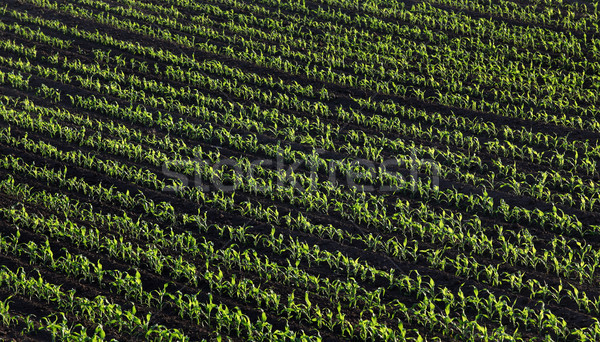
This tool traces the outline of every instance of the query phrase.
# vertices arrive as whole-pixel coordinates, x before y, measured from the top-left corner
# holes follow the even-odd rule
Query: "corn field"
[[[5,0],[0,3],[0,340],[39,341],[600,341],[600,162],[600,15],[597,0],[205,0]]]

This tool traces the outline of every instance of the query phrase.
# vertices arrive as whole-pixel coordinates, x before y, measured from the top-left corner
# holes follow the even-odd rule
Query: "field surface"
[[[600,146],[600,21],[597,1],[445,0],[408,1],[286,0],[3,0],[0,5],[0,340],[239,341],[596,341],[600,340]]]

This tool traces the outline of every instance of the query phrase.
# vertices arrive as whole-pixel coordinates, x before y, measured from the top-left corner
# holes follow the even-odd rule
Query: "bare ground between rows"
[[[231,218],[226,218],[222,213],[219,214],[219,218],[224,220],[219,220],[219,224],[227,224],[225,223],[233,224],[237,224],[231,221]],[[104,264],[109,266],[114,264],[114,262],[102,261],[104,259],[100,259]],[[114,180],[109,178],[104,181],[100,179],[100,182],[105,183],[109,183]],[[358,312],[356,312],[349,316],[349,318],[353,316],[355,320],[358,316]],[[318,273],[323,276],[327,276],[329,272],[323,271]],[[86,178],[90,176],[86,174],[84,175],[77,175]],[[321,303],[321,307],[327,307],[326,303]],[[276,325],[280,328],[283,328],[283,323]],[[285,263],[283,260],[279,260],[280,264],[285,265]],[[116,268],[119,269],[126,270],[125,266]],[[165,279],[160,285],[164,283],[169,281],[169,279]],[[256,319],[259,317],[258,312],[254,315]],[[150,290],[154,289],[150,285]],[[219,239],[218,235],[215,239]],[[94,260],[94,257],[89,259]],[[118,213],[121,210],[117,210]],[[203,237],[209,237],[208,235]],[[331,308],[335,310],[335,307]],[[311,270],[314,271],[314,268]],[[318,301],[315,302],[319,303]],[[236,223],[239,224],[239,222]]]
[[[492,196],[497,199],[505,199],[509,204],[516,205],[530,209],[537,208],[547,211],[551,211],[552,207],[549,203],[534,200],[529,197],[518,196],[502,191],[491,191]],[[481,188],[453,181],[442,179],[440,183],[442,189],[447,189],[456,188],[463,193],[472,194],[481,194]],[[117,160],[127,165],[131,165],[152,171],[159,176],[159,179],[168,179],[160,175],[165,171],[152,165],[136,163],[124,157],[116,156]],[[598,214],[596,213],[583,212],[564,206],[557,206],[569,214],[577,215],[584,222],[596,222]],[[50,139],[54,145],[66,151],[77,149],[90,152],[100,156],[105,154],[88,148],[77,148],[56,139]],[[397,199],[414,200],[413,196],[408,194],[400,195],[385,193],[381,194],[386,196],[386,200],[392,207]],[[220,149],[225,157],[232,156],[239,156],[240,152],[243,156],[247,153],[225,149]],[[454,211],[461,212],[459,208],[439,203],[430,203],[430,205]],[[589,242],[593,244],[595,237],[588,235]],[[109,159],[115,158],[115,155],[105,155]],[[255,155],[254,158],[264,158],[267,156]],[[542,230],[538,232],[544,236],[547,232]],[[405,170],[403,176],[408,177],[409,173]],[[48,140],[48,137],[39,136],[43,140]],[[17,134],[21,129],[13,129]],[[326,179],[328,175],[319,175]],[[32,132],[34,137],[39,135]],[[489,214],[483,213],[483,217]],[[305,172],[311,170],[301,170]],[[347,156],[341,155],[342,158]],[[344,175],[339,175],[340,178]],[[213,146],[209,145],[209,148]]]
[[[317,213],[310,213],[303,210],[303,214],[315,222],[323,224],[333,224],[338,227],[353,227],[353,224],[347,224],[347,220],[336,215],[325,215]],[[256,201],[262,205],[269,206],[273,205],[275,203],[279,208],[285,210],[281,213],[292,213],[297,210],[294,206],[278,204],[269,199],[253,196],[241,196],[245,200]],[[377,235],[385,236],[390,234],[383,234],[379,231],[366,227],[362,227],[357,230],[358,233],[373,232]],[[176,201],[181,201],[180,198],[163,198],[162,200],[171,202]],[[240,218],[238,224],[243,224],[246,218]],[[489,225],[491,225],[498,223],[492,220]],[[147,168],[147,165],[141,165],[142,168]],[[548,239],[552,237],[552,235],[548,235]],[[128,160],[124,160],[125,163],[128,163]],[[539,232],[543,234],[544,230]],[[71,147],[65,146],[66,149]],[[517,226],[515,229],[520,230]],[[544,247],[539,245],[536,247]],[[122,157],[117,159],[123,159]],[[389,236],[395,236],[393,234]]]
[[[103,262],[105,265],[108,264],[107,262],[103,261]],[[527,303],[530,303],[528,300]],[[474,314],[475,314],[475,313],[474,312]]]
[[[346,70],[338,70],[343,73],[344,73],[348,72],[352,74],[352,68],[346,68]],[[427,94],[429,94],[433,96],[435,94],[435,90],[431,90],[430,92],[429,90]],[[230,33],[233,35],[236,33],[232,32]],[[270,44],[270,42],[265,42],[268,44]],[[526,107],[527,110],[530,107]],[[260,41],[261,41],[261,39],[257,39]],[[117,17],[120,17],[118,14]],[[326,66],[324,65],[323,65],[324,67]],[[317,63],[320,64],[322,63]]]
[[[138,267],[83,248],[62,240],[52,239],[52,248],[55,259],[65,255],[63,249],[67,249],[70,253],[84,255],[93,263],[101,262],[104,270],[116,270],[124,272],[139,271],[142,276],[142,280],[145,291],[161,290],[164,283],[169,285],[169,289],[177,289],[185,294],[198,294],[199,301],[208,300],[207,294],[211,291],[207,284],[201,282],[199,287],[191,286],[163,275],[158,275],[142,267]],[[40,271],[47,280],[55,284],[63,284],[63,289],[75,289],[78,295],[84,294],[86,298],[93,298],[99,295],[107,297],[113,302],[127,308],[131,306],[130,299],[122,295],[107,290],[79,279],[72,279],[50,269],[43,265],[36,265],[31,268]],[[193,339],[198,339],[212,335],[206,328],[180,318],[178,312],[171,308],[166,308],[158,310],[137,303],[138,315],[144,316],[148,313],[152,313],[152,324],[162,324],[168,327],[180,329]],[[238,307],[254,321],[258,320],[260,316],[260,310],[232,297],[214,293],[214,302],[225,304],[231,308]],[[21,233],[22,239],[39,243],[45,240],[44,235],[37,234],[29,231],[26,227],[21,227]],[[292,330],[301,330],[310,331],[312,328],[293,322],[289,322]],[[285,325],[279,318],[275,317],[275,328],[285,329]],[[315,303],[319,303],[322,307],[326,307],[325,303],[315,299]],[[334,336],[323,332],[321,334],[330,338]],[[102,234],[110,233],[101,229]],[[120,337],[128,339],[126,334]],[[126,238],[125,242],[132,242]],[[278,283],[278,287],[285,288]],[[39,315],[39,312],[32,312]]]
[[[176,52],[190,56],[198,54],[208,59],[216,59],[244,70],[272,75],[287,82],[295,81],[303,85],[312,85],[319,89],[323,86],[333,90],[337,98],[332,104],[339,103],[346,103],[355,104],[349,95],[356,97],[366,97],[376,96],[382,99],[388,99],[429,111],[437,111],[443,113],[453,113],[457,112],[470,118],[483,118],[498,125],[506,125],[510,127],[525,127],[532,130],[535,126],[536,131],[555,133],[561,135],[567,132],[571,132],[570,136],[574,136],[581,140],[588,139],[594,141],[599,140],[600,134],[592,133],[588,131],[574,129],[517,118],[510,118],[490,113],[474,111],[422,101],[412,98],[404,98],[397,96],[380,94],[373,92],[307,78],[303,75],[292,75],[273,68],[261,67],[248,62],[210,53],[204,53],[176,46],[171,48]],[[100,27],[109,34],[117,33],[121,38],[125,36],[136,41],[149,42],[149,46],[155,45],[156,41],[144,36],[129,32],[125,33],[112,27],[95,23],[93,27],[89,27],[92,31]],[[66,24],[72,23],[84,28],[91,24],[86,21],[79,21],[63,14],[59,14],[59,19]],[[91,50],[95,44],[87,43]],[[31,12],[40,11],[40,9],[33,8]],[[120,51],[127,55],[126,51]]]
[[[64,255],[63,248],[67,248],[70,252],[85,255],[92,263],[101,262],[104,269],[114,269],[125,272],[129,272],[134,268],[141,272],[145,291],[161,290],[163,284],[169,283],[171,287],[178,288],[185,293],[196,293],[200,291],[201,297],[205,299],[206,293],[210,292],[207,283],[198,288],[190,286],[162,275],[157,275],[143,268],[124,263],[120,260],[115,260],[61,240],[52,239],[52,248],[56,259]],[[238,306],[255,321],[259,318],[260,311],[236,298],[220,294],[215,296],[216,302],[225,303],[231,307]],[[173,327],[190,325],[176,318],[178,314],[172,310],[158,312],[148,307],[142,312],[143,316],[146,311],[153,313],[154,317],[158,317],[156,323],[163,324],[173,321],[176,323]],[[99,294],[111,298],[124,298],[118,304],[127,306],[129,302],[126,298],[107,291],[92,284],[85,283],[85,288],[77,288],[78,293],[91,293],[88,287],[98,288],[96,293],[87,297],[94,297]],[[293,288],[279,283],[266,282],[266,286],[285,296],[293,292]],[[28,231],[26,227],[21,227],[21,234],[23,240],[40,242],[45,240],[44,236]],[[322,308],[328,308],[335,312],[335,305],[320,297],[313,297],[312,302]],[[299,322],[289,321],[289,326],[294,330],[298,331],[302,330],[316,332],[315,328]],[[346,312],[349,320],[358,322],[360,312],[355,309]],[[236,272],[243,277],[253,279],[258,285],[262,281],[255,275],[246,272]],[[39,206],[33,206],[33,213],[49,215],[48,210]],[[279,317],[275,315],[275,328],[284,329],[286,324]],[[137,246],[149,243],[127,237],[124,243],[131,242]],[[206,234],[202,236],[211,240],[223,239],[215,234]],[[334,335],[321,331],[321,335],[329,340],[334,340]],[[95,227],[100,229],[101,235],[112,233],[101,227]],[[285,266],[284,258],[278,257],[274,260]],[[66,284],[68,288],[76,288],[73,284],[63,281],[58,283]],[[203,261],[192,260],[194,265],[203,266]],[[166,254],[177,256],[177,252],[165,250]],[[328,275],[327,271],[316,273],[322,275]],[[231,275],[229,271],[225,271],[225,276]],[[78,285],[83,286],[81,279]],[[184,329],[189,335],[189,329]],[[382,323],[388,321],[384,319]]]
[[[375,129],[347,122],[341,122],[333,118],[325,117],[320,117],[322,122],[340,126],[342,134],[351,130],[363,131],[369,135],[377,135],[381,132]],[[445,147],[445,145],[413,136],[406,136],[395,132],[385,131],[386,138],[391,139],[402,139],[416,142],[424,146],[431,146],[439,149]],[[245,99],[237,97],[227,93],[221,92],[207,91],[212,95],[218,97],[224,97],[230,101],[233,97],[240,105],[253,104],[257,104],[266,109],[275,109],[275,106],[255,101],[249,101]],[[50,83],[57,83],[57,87],[63,91],[71,94],[75,94],[79,93],[84,96],[91,94],[98,96],[108,97],[94,91],[86,90],[81,90],[77,87],[71,85],[63,84],[52,81]],[[527,169],[531,169],[535,171],[544,170],[546,166],[539,165],[518,159],[514,159],[519,165],[524,164]],[[312,119],[312,115],[294,110],[288,110],[285,114]],[[156,80],[180,87],[186,87],[185,83],[169,80],[160,77]],[[428,124],[424,126],[419,120],[407,119],[402,121],[413,124],[417,123],[425,129],[437,126],[434,124]],[[486,135],[475,135],[482,144],[495,139]],[[587,179],[588,175],[579,170],[574,174]],[[470,152],[465,148],[454,146],[456,150],[465,153]],[[483,152],[484,159],[491,159],[493,156]],[[390,117],[388,115],[376,110],[371,112]],[[574,155],[575,151],[566,151],[567,156]],[[538,152],[544,153],[544,150],[537,149]],[[116,101],[124,103],[122,99]],[[356,104],[353,107],[360,109]],[[174,114],[176,118],[181,115]],[[387,157],[394,156],[392,154]],[[38,80],[38,77],[33,78]],[[539,148],[544,148],[544,145]],[[509,161],[513,159],[508,158]],[[111,96],[113,99],[117,99]],[[145,77],[145,75],[140,76]]]
[[[431,145],[435,146],[438,148],[444,147],[443,146],[434,142],[426,141],[422,141],[418,138],[412,137],[406,137],[392,133],[388,132],[388,137],[393,138],[397,138],[406,139],[418,142],[426,146]],[[343,131],[351,128],[361,130],[366,132],[369,134],[374,134],[378,133],[374,130],[352,124],[345,123],[343,126]],[[533,170],[537,171],[536,168],[540,167],[543,168],[544,167],[518,160],[519,164],[524,164],[527,169],[533,168]],[[79,89],[68,87],[65,84],[66,90],[70,93],[77,93]],[[305,116],[305,114],[294,111],[290,114],[296,115]],[[330,121],[334,124],[338,124],[339,122],[332,120],[328,118],[324,118],[325,121]],[[478,138],[483,139],[482,141],[488,139],[480,135]],[[585,178],[586,178],[586,175],[582,174],[577,174]],[[459,148],[457,149],[463,151],[465,149]]]
[[[495,21],[508,23],[511,26],[526,28],[533,26],[555,32],[560,33],[572,34],[575,38],[584,39],[584,34],[592,36],[597,35],[597,32],[589,31],[584,31],[554,26],[544,23],[532,23],[517,19],[508,18],[500,15],[479,12],[467,9],[461,9],[454,6],[438,3],[432,5],[435,7],[449,12],[466,14],[476,19],[482,18],[485,19],[489,19]],[[589,54],[584,57],[593,59],[593,54]],[[564,2],[578,2],[580,1],[567,0]],[[513,1],[522,5],[523,1]],[[546,4],[538,4],[540,8]],[[576,13],[576,18],[581,16]],[[530,3],[525,3],[526,5],[530,5]]]
[[[116,263],[111,260],[105,260],[102,256],[99,260],[106,266],[108,266],[112,269],[113,268],[120,269],[124,271],[129,269],[127,265],[124,265],[119,262]],[[83,251],[76,247],[77,252],[82,252],[86,255],[95,263],[97,258],[96,258],[95,254],[88,251]],[[318,298],[313,298],[313,302],[316,302],[321,308],[328,307],[327,302],[324,302]],[[58,248],[62,246],[62,247],[66,246],[62,242],[58,242],[59,246],[52,248],[55,250],[55,254],[58,258],[61,254]],[[142,271],[145,286],[148,280],[148,275],[146,271]],[[356,320],[358,317],[357,312],[347,317],[351,320]],[[282,291],[290,291],[289,288],[285,290],[285,287],[281,287],[281,284],[278,284],[278,292]],[[31,237],[26,234],[22,235],[27,239],[32,241],[36,240],[36,237]],[[166,279],[161,282],[159,280],[159,285],[155,286],[158,288],[166,281],[169,281]],[[322,276],[326,276],[331,275],[326,270]],[[405,296],[398,297],[396,294],[393,299],[399,299]],[[149,286],[148,290],[152,290],[152,286]],[[407,326],[409,329],[412,324],[408,324]],[[150,273],[150,277],[153,277],[152,273]],[[312,267],[313,272],[315,267]],[[187,286],[182,285],[182,288]],[[177,285],[176,283],[176,287],[182,284]],[[323,335],[327,337],[327,334]],[[42,237],[41,239],[37,239],[41,241]],[[316,268],[321,268],[320,266]],[[80,284],[81,286],[81,281]],[[67,286],[70,287],[72,286]]]
[[[214,211],[209,209],[209,221],[212,222],[222,224],[241,225],[248,224],[261,226],[264,223],[256,222],[252,219],[240,216],[236,220],[237,214],[227,213],[227,219],[225,220],[225,215],[218,210]],[[330,243],[322,243],[325,241],[314,240],[314,243],[332,250],[341,250],[346,247],[355,249],[355,252],[350,254],[358,257],[363,256],[365,247],[361,244],[355,245],[354,247],[341,245],[337,242],[333,242],[334,248],[329,247]],[[336,226],[346,226],[343,222],[330,216],[324,216],[320,214],[314,214],[303,212],[304,215],[320,223],[327,224],[333,223]],[[538,273],[533,277],[540,280],[541,283],[546,282],[551,285],[558,285],[560,280],[555,277],[544,273]],[[503,265],[502,269],[513,272],[524,271],[530,273],[530,269],[519,266],[512,267]],[[175,200],[182,202],[181,205],[175,205],[179,208],[190,206],[185,200],[164,198],[162,199],[172,203]],[[357,231],[361,233],[368,232],[373,232],[373,229],[364,226]],[[588,291],[595,293],[594,289],[584,285],[575,286],[581,289],[584,288]],[[294,211],[294,206],[283,206],[282,209],[288,207],[282,213],[289,211],[290,213]],[[258,202],[264,205],[272,205],[273,202],[259,199]],[[269,234],[269,229],[267,225],[263,233]],[[304,235],[304,239],[312,236],[300,233],[300,236]],[[377,236],[382,234],[376,230],[374,232]],[[377,259],[379,255],[375,254],[373,260]],[[327,276],[327,270],[321,274]],[[575,304],[570,304],[571,307],[575,308]],[[465,279],[460,276],[459,279]],[[381,236],[389,235],[388,233]]]
[[[159,179],[162,178],[161,173],[163,170],[152,165],[138,162],[134,162],[124,157],[96,151],[92,149],[84,147],[75,147],[69,144],[65,144],[63,141],[41,136],[37,133],[22,131],[21,129],[13,127],[13,131],[17,136],[27,134],[38,139],[48,141],[62,150],[69,151],[69,150],[78,149],[84,152],[89,152],[95,155],[108,160],[116,160],[127,165],[132,165],[152,172],[158,175]],[[397,195],[391,195],[387,193],[383,193],[389,206],[388,209],[393,210],[393,205],[396,200],[410,200],[411,202],[416,200],[411,194]],[[335,215],[333,216],[334,220],[330,220],[331,216],[321,217],[317,213],[317,218],[319,222],[325,224],[332,223],[336,226],[340,227],[344,226],[348,226],[347,220]],[[429,203],[432,207],[443,209],[449,209],[462,215],[464,213],[454,207],[448,205],[444,205],[440,203]],[[273,205],[272,201],[267,200],[262,204],[269,205]],[[294,206],[284,205],[289,210],[294,210]],[[542,236],[548,234],[543,230],[538,231]],[[497,223],[497,221],[491,220],[490,227]],[[554,235],[550,234],[547,238],[551,238]],[[252,197],[242,196],[247,199]],[[314,215],[309,214],[309,217],[314,217]],[[170,201],[175,200],[171,197]],[[275,204],[281,207],[281,204]],[[128,187],[126,190],[130,190]]]
[[[596,222],[598,214],[596,213],[591,213],[583,212],[583,213],[576,209],[558,205],[562,210],[568,213],[579,214],[583,219],[584,224],[588,220],[588,216],[591,222]],[[291,146],[300,151],[308,152],[308,147],[301,144],[296,143],[292,143]],[[261,142],[264,143],[266,142],[271,143],[275,143],[279,141],[277,139],[261,136]],[[450,185],[449,188],[458,185],[459,188],[463,188],[467,186],[466,185],[455,182],[450,181]],[[548,203],[542,202],[542,208],[545,206],[547,210],[551,208]],[[523,200],[520,196],[520,204],[518,200],[515,205],[523,206]],[[345,155],[340,155],[336,153],[332,154],[337,155],[341,158],[348,157]],[[511,196],[509,193],[505,196],[508,198],[513,198],[516,196]],[[68,87],[67,90],[73,90],[72,87]],[[240,131],[239,134],[244,134],[244,131]],[[530,164],[526,166],[531,168],[531,164],[527,163]],[[201,125],[201,120],[197,122]],[[534,201],[536,202],[540,202],[542,201]],[[491,154],[489,157],[492,158]]]
[[[376,262],[381,260],[381,256],[375,253],[371,253],[367,253],[362,250],[348,247],[343,251],[346,253],[353,249],[354,249],[354,253],[350,253],[363,259],[372,260],[371,262],[375,265],[386,269],[387,267],[383,266],[381,262]],[[439,279],[441,273],[430,269],[425,266],[419,267],[417,264],[417,269],[419,269],[421,274],[431,275],[434,279]],[[458,277],[449,276],[452,278],[456,278],[455,283],[462,284],[464,280]],[[393,261],[390,267],[389,265],[389,269],[395,268],[398,266]],[[411,270],[415,269],[415,265],[408,266],[407,273]],[[524,305],[531,304],[528,300],[522,304]],[[316,244],[319,244],[319,241],[313,237],[312,239],[314,239]],[[373,254],[373,258],[366,256],[370,254]],[[342,249],[338,247],[333,250],[339,250]],[[324,272],[323,276],[327,276],[327,272]],[[493,289],[492,290],[494,292],[498,292]],[[507,295],[511,295],[509,292]]]

